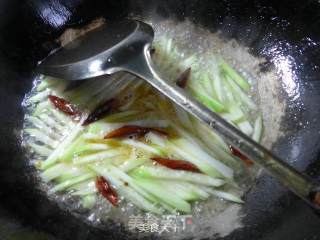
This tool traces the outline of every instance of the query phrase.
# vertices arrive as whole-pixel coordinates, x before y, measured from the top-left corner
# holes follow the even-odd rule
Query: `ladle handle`
[[[319,184],[296,170],[262,146],[230,124],[222,118],[189,95],[185,91],[169,81],[166,81],[157,74],[153,65],[149,51],[149,46],[145,46],[143,53],[140,57],[137,57],[135,61],[131,62],[129,66],[126,66],[126,70],[144,79],[178,105],[217,132],[221,136],[231,145],[239,149],[241,153],[247,156],[262,167],[273,176],[279,180],[283,185],[287,187],[298,196],[307,202],[309,205],[318,210],[320,209],[320,191]]]

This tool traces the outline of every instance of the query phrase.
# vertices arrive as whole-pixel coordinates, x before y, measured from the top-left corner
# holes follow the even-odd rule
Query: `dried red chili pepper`
[[[99,120],[116,108],[118,105],[118,101],[115,99],[110,99],[100,105],[95,109],[92,112],[83,123],[84,126],[92,123]]]
[[[191,72],[191,68],[189,66],[189,68],[185,70],[185,71],[181,73],[179,77],[177,78],[176,82],[177,86],[179,86],[181,88],[185,88],[190,77]]]
[[[201,172],[198,168],[198,167],[191,163],[183,160],[175,160],[167,158],[153,157],[151,159],[159,164],[169,168],[172,169],[179,170],[183,170],[187,171],[196,172],[198,173]]]
[[[106,139],[111,138],[115,138],[129,136],[131,135],[139,137],[143,136],[149,132],[154,132],[163,135],[168,135],[165,131],[153,128],[150,128],[132,125],[127,125],[114,130],[108,133],[104,138]]]
[[[320,193],[319,192],[315,194],[313,198],[313,203],[317,205],[318,206],[320,206]]]
[[[242,154],[239,150],[234,147],[230,145],[229,147],[232,154],[240,159],[248,166],[251,166],[255,163],[253,161],[246,156]]]
[[[98,189],[99,193],[109,201],[113,206],[118,207],[118,195],[116,191],[112,188],[108,182],[104,177],[100,176],[101,177],[97,177],[95,184],[97,189]]]
[[[68,115],[73,116],[78,115],[80,112],[76,110],[75,105],[74,107],[71,103],[64,99],[53,95],[49,95],[48,97],[51,103],[57,108],[61,111]]]

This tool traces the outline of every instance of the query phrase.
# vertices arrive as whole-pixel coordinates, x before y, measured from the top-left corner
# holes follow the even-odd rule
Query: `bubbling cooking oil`
[[[155,42],[164,37],[173,39],[180,50],[181,56],[188,55],[196,55],[199,60],[199,64],[204,70],[209,68],[208,62],[213,54],[219,54],[227,61],[231,63],[249,82],[252,86],[250,94],[252,99],[257,103],[263,116],[265,130],[262,141],[263,145],[270,148],[275,141],[281,136],[280,123],[285,111],[285,104],[280,95],[279,79],[275,71],[261,72],[258,66],[266,60],[252,56],[249,52],[248,49],[242,46],[235,40],[228,40],[221,38],[220,33],[211,33],[195,25],[188,20],[178,23],[171,20],[163,21],[148,21],[155,28]],[[47,195],[53,201],[57,202],[59,206],[84,221],[97,227],[102,228],[107,227],[110,220],[118,225],[122,225],[129,231],[134,231],[140,236],[147,236],[151,234],[159,235],[165,239],[179,239],[186,238],[199,239],[211,237],[217,234],[223,237],[227,235],[235,229],[242,226],[241,220],[245,214],[242,210],[242,205],[233,204],[213,196],[206,201],[197,202],[193,205],[192,212],[186,217],[189,221],[184,220],[184,215],[176,217],[176,230],[172,224],[169,227],[169,231],[142,232],[138,229],[130,229],[130,221],[137,220],[137,215],[144,225],[151,215],[140,210],[131,203],[121,199],[121,203],[119,208],[114,208],[102,197],[98,195],[93,207],[86,209],[82,207],[78,199],[72,196],[68,193],[59,193]],[[258,175],[258,169],[256,168],[251,172],[251,176],[243,180],[241,186],[237,191],[244,193],[249,190],[254,183],[253,178]],[[24,128],[29,126],[28,118],[30,114],[34,109],[34,105],[25,104],[36,93],[35,88],[26,96],[23,106],[26,114]],[[39,178],[39,188],[44,192],[48,192],[52,184],[43,183]],[[32,166],[41,158],[36,155],[31,153],[28,157]],[[174,216],[155,216],[158,220],[159,227],[169,218]],[[23,144],[27,146],[28,138],[23,134]],[[34,80],[34,85],[37,86],[41,81],[41,77]],[[39,175],[40,173],[37,169],[34,174]]]

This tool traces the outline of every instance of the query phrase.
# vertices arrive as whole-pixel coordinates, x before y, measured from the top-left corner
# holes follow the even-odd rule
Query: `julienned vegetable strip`
[[[153,204],[133,189],[130,187],[126,186],[124,181],[119,179],[118,177],[114,175],[114,173],[107,168],[103,168],[99,166],[90,166],[92,170],[93,170],[106,179],[113,185],[118,192],[118,193],[122,195],[133,202],[135,204],[143,209],[154,213],[161,214],[161,210],[158,208]]]
[[[234,175],[240,171],[247,171],[238,155],[234,154],[220,137],[183,110],[167,100],[142,81],[127,73],[117,73],[105,79],[91,80],[68,90],[68,81],[53,79],[46,77],[35,87],[35,94],[24,103],[33,106],[31,116],[26,118],[27,126],[24,133],[30,138],[28,145],[33,151],[38,166],[42,180],[53,185],[49,193],[68,192],[73,196],[79,198],[84,208],[91,208],[96,204],[98,196],[103,196],[114,206],[122,205],[122,197],[143,210],[159,214],[166,213],[191,212],[193,202],[208,199],[211,195],[231,202],[242,203],[240,196],[236,194]],[[234,69],[219,56],[212,56],[207,69],[200,67],[198,55],[181,55],[173,40],[164,38],[155,43],[156,50],[152,55],[160,70],[167,73],[172,80],[208,107],[257,141],[262,138],[263,122],[261,114],[256,112],[257,106],[248,95],[250,84]],[[252,112],[259,117],[254,120],[248,115]]]
[[[142,166],[132,171],[132,174],[135,176],[148,178],[152,177],[153,178],[170,179],[175,180],[182,180],[190,182],[208,186],[218,187],[222,186],[225,182],[222,180],[217,178],[213,178],[202,174],[189,172],[188,171],[180,170],[179,171],[173,170],[158,166],[156,167],[152,167]]]
[[[220,59],[220,65],[223,71],[232,79],[244,90],[247,91],[250,89],[250,84],[240,76],[240,74],[235,71],[230,65],[226,63],[226,61],[221,58]]]
[[[230,86],[233,93],[236,97],[239,100],[243,103],[249,108],[254,110],[255,108],[256,110],[256,105],[251,98],[247,96],[245,92],[235,83],[232,80],[228,75],[226,78],[226,80]]]
[[[74,128],[71,132],[56,148],[46,160],[42,163],[41,167],[44,169],[56,162],[62,154],[67,146],[72,143],[72,142],[80,133],[83,129],[84,128],[80,125],[82,124],[80,122],[78,125],[74,127]]]
[[[259,115],[255,122],[254,127],[254,132],[252,137],[255,141],[259,142],[261,139],[262,134],[263,130],[263,120],[261,115]]]
[[[212,98],[211,98],[204,93],[201,93],[197,91],[192,89],[192,92],[197,99],[201,102],[202,102],[209,108],[213,111],[216,112],[222,112],[224,110],[224,106],[220,103],[214,99]]]

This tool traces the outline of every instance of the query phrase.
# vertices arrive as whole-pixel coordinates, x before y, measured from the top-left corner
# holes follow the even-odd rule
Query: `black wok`
[[[47,55],[50,51],[59,45],[54,41],[66,28],[82,26],[101,15],[108,20],[115,20],[130,15],[155,15],[165,18],[175,18],[178,22],[186,18],[214,32],[219,30],[226,39],[235,38],[243,45],[248,47],[253,55],[265,57],[268,61],[261,66],[261,71],[266,71],[274,65],[280,57],[290,60],[289,74],[292,82],[290,92],[284,93],[288,106],[282,128],[287,134],[274,145],[273,151],[298,169],[305,172],[315,178],[319,177],[320,169],[319,151],[320,147],[320,30],[320,4],[316,1],[217,1],[207,0],[133,1],[119,0],[115,1],[99,0],[32,0],[26,1],[2,0],[0,4],[0,120],[0,239],[120,239],[137,238],[137,235],[128,232],[122,227],[112,222],[103,229],[93,227],[81,221],[75,216],[63,210],[34,187],[37,181],[31,174],[32,169],[28,165],[19,141],[23,115],[21,104],[24,94],[30,90],[36,64]],[[294,196],[268,176],[263,175],[255,186],[246,197],[244,227],[233,232],[224,239],[272,239],[313,240],[320,239],[320,218],[300,200]],[[286,72],[279,72],[282,81],[286,80]]]

